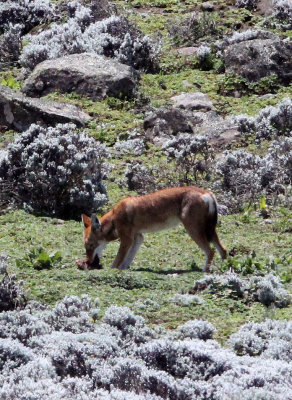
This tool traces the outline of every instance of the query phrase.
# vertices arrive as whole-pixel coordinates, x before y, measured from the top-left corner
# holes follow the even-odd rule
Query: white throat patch
[[[104,240],[100,242],[99,246],[96,247],[93,254],[92,258],[94,261],[94,259],[97,254],[100,259],[102,254],[102,253],[106,246],[108,242]]]

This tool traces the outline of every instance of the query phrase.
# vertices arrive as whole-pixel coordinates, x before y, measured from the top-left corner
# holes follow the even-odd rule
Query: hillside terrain
[[[0,4],[0,400],[82,399],[193,400],[241,399],[292,400],[292,245],[292,5],[290,0],[230,0],[226,1],[172,0],[81,0],[70,2],[59,0],[3,0]],[[229,255],[224,262],[216,253],[210,275],[203,272],[204,254],[181,227],[148,234],[129,270],[118,270],[110,268],[120,244],[112,241],[102,255],[102,269],[80,270],[75,261],[85,258],[81,213],[102,216],[124,197],[142,195],[167,187],[193,185],[212,190],[218,201],[218,234]]]

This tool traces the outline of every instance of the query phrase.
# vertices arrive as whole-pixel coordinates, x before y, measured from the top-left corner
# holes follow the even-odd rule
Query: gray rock
[[[166,141],[179,133],[186,133],[202,135],[207,138],[209,143],[218,147],[225,144],[239,139],[241,135],[236,124],[234,123],[233,119],[224,119],[215,111],[201,112],[203,111],[194,112],[173,107],[161,107],[151,113],[144,121],[144,128],[146,132],[146,137],[151,141],[158,146],[162,146]]]
[[[181,47],[176,50],[177,52],[178,53],[184,56],[194,56],[197,52],[198,47]]]
[[[147,138],[151,140],[156,137],[160,137],[169,138],[179,133],[179,132],[190,133],[194,132],[194,127],[199,124],[203,121],[201,116],[196,116],[191,112],[182,110],[178,108],[172,107],[160,107],[145,118],[144,123],[144,129],[145,129]]]
[[[273,39],[257,39],[249,40],[227,46],[224,52],[224,57],[227,73],[233,73],[243,77],[251,81],[257,81],[264,77],[267,77],[274,74],[284,83],[289,83],[292,79],[292,41],[284,41],[279,38],[275,38]]]
[[[187,80],[184,80],[183,79],[182,84],[185,88],[190,88],[194,86]]]
[[[215,7],[216,6],[212,3],[207,1],[207,2],[202,3],[201,7],[202,11],[206,11],[210,12],[214,11]]]
[[[196,133],[197,133],[208,138],[209,143],[215,146],[221,146],[231,142],[237,140],[241,137],[241,133],[238,129],[238,125],[234,123],[233,118],[228,118],[224,119],[214,111],[210,111],[212,112],[203,113],[203,121],[201,125],[197,128]]]
[[[41,96],[57,90],[64,93],[69,92],[73,92],[87,96],[94,101],[103,99],[108,96],[121,96],[132,97],[139,79],[139,73],[129,66],[120,63],[116,60],[93,54],[83,53],[70,55],[51,60],[48,60],[38,64],[26,81],[23,88],[23,92],[31,96]]]
[[[171,99],[176,107],[194,111],[195,110],[209,111],[213,109],[214,109],[213,103],[212,103],[207,94],[206,94],[199,92],[193,92],[191,93],[183,93],[179,95],[175,96],[174,95]]]
[[[83,126],[90,120],[90,116],[80,110],[75,106],[64,103],[35,98],[29,98],[22,93],[11,89],[8,87],[0,85],[0,124],[19,131],[24,131],[33,123],[40,123],[46,125],[54,125],[58,123],[64,123],[73,122],[79,126]]]

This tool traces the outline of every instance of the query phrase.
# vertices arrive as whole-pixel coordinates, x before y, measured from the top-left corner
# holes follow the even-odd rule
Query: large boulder
[[[282,40],[279,38],[259,39],[248,40],[237,43],[231,44],[225,48],[224,55],[225,64],[227,73],[233,73],[243,77],[251,81],[257,81],[264,77],[267,77],[274,74],[284,83],[289,83],[292,79],[292,42],[287,40]]]
[[[24,131],[33,123],[40,123],[44,125],[54,125],[58,123],[65,123],[72,122],[79,126],[83,126],[90,120],[90,116],[75,106],[69,104],[35,98],[29,98],[22,93],[11,89],[8,87],[0,85],[0,125],[9,127],[18,131]]]
[[[120,63],[116,60],[93,54],[83,53],[81,54],[75,54],[45,61],[37,65],[25,82],[23,92],[30,96],[41,96],[57,90],[64,93],[73,92],[87,96],[94,101],[103,99],[108,96],[119,97],[123,96],[128,97],[132,97],[139,78],[139,73],[131,67]]]

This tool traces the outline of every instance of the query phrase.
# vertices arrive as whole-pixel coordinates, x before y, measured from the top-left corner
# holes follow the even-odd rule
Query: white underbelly
[[[179,218],[175,216],[176,217],[171,217],[166,220],[165,222],[161,223],[153,223],[151,224],[147,227],[140,230],[140,233],[145,233],[156,232],[167,229],[173,228],[177,226],[181,222]]]

